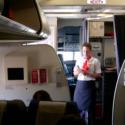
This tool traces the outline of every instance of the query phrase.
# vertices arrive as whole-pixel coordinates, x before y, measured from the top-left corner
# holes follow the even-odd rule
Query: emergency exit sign
[[[87,0],[87,4],[106,4],[106,0]]]

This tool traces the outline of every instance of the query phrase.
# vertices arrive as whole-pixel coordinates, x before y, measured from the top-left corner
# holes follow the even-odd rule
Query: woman
[[[95,106],[95,95],[96,97],[95,90],[95,78],[101,77],[101,74],[100,63],[98,59],[91,56],[92,48],[91,44],[89,43],[84,43],[83,46],[83,54],[84,56],[79,58],[76,63],[75,67],[74,68],[74,75],[77,76],[78,74],[76,87],[74,95],[74,102],[75,100],[78,105],[80,111],[81,109],[81,117],[84,117],[85,113],[85,111],[88,111],[89,115],[90,122],[89,123],[91,122],[91,125],[94,125]]]
[[[50,97],[49,93],[43,90],[38,90],[40,91],[35,92],[33,96],[33,99],[38,99],[42,101],[52,101],[51,97]]]

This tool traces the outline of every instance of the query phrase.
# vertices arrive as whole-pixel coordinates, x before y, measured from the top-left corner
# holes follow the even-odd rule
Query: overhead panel
[[[59,6],[64,5],[76,5],[76,6],[81,5],[85,5],[85,6],[90,4],[87,4],[87,0],[67,0],[69,1],[65,0],[49,0],[47,1],[43,2],[45,1],[41,2],[40,1],[40,5],[47,5],[45,6],[50,5],[61,5]],[[125,5],[125,0],[106,0],[107,3],[105,5],[109,5],[112,6],[110,5],[116,6],[114,5],[119,6],[120,5],[121,6]],[[90,0],[93,1],[101,1],[99,0]],[[100,4],[97,5],[98,4],[93,4],[95,5],[100,6]],[[105,4],[101,4],[103,5]]]

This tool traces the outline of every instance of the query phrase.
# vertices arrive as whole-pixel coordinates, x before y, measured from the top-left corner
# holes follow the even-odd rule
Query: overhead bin
[[[39,40],[48,38],[48,37],[50,34],[50,30],[48,22],[44,13],[42,9],[39,5],[36,0],[1,0],[0,5],[0,14],[1,12],[0,19],[0,43],[2,39],[3,40]]]

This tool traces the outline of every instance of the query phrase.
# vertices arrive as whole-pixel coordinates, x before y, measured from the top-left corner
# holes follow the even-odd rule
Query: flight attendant
[[[85,115],[85,111],[88,111],[89,115],[89,125],[94,125],[95,113],[95,104],[96,100],[95,85],[95,78],[97,78],[101,77],[101,69],[99,60],[96,58],[92,57],[91,53],[92,51],[92,47],[90,43],[84,43],[82,48],[83,52],[83,56],[79,58],[76,62],[74,69],[74,76],[78,76],[77,78],[77,82],[75,91],[74,96],[74,100],[77,104],[79,109],[81,112],[81,117],[84,117]]]

